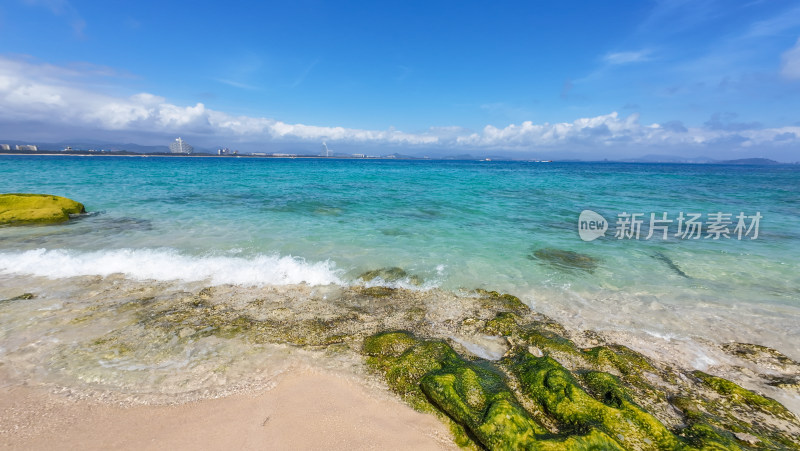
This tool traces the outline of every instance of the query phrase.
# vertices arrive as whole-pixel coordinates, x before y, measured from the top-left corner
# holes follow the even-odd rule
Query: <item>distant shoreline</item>
[[[495,162],[548,163],[617,164],[663,164],[686,165],[726,165],[749,166],[795,166],[800,165],[798,162],[779,162],[774,160],[761,158],[752,158],[732,160],[700,162],[676,161],[641,161],[619,160],[546,160],[483,158],[429,158],[405,156],[372,156],[368,157],[350,156],[291,155],[254,155],[250,154],[232,155],[218,155],[202,153],[186,154],[156,153],[140,153],[124,151],[93,152],[85,151],[10,151],[4,150],[0,152],[0,156],[67,156],[90,157],[154,157],[177,158],[218,158],[222,159],[241,158],[270,159],[296,159],[345,160],[387,160],[410,161],[473,161],[490,163]]]
[[[97,157],[137,157],[196,158],[222,158],[226,159],[235,158],[264,158],[287,159],[325,159],[368,160],[434,160],[423,158],[389,157],[370,157],[336,156],[294,155],[253,155],[249,154],[233,155],[219,155],[198,153],[194,154],[147,153],[140,153],[119,151],[105,152],[72,151],[68,152],[51,151],[0,151],[0,155],[25,156],[74,156]]]

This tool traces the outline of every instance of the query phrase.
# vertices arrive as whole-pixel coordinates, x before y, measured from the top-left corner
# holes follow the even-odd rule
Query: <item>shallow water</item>
[[[234,286],[238,295],[284,289],[283,295],[301,305],[313,290],[334,290],[354,286],[386,285],[429,293],[481,288],[513,293],[534,309],[578,330],[589,329],[651,337],[653,353],[666,342],[690,348],[704,342],[752,342],[772,347],[800,360],[800,171],[797,166],[752,166],[491,162],[329,160],[215,158],[35,157],[0,156],[0,192],[40,192],[65,196],[84,202],[90,214],[59,226],[0,228],[0,300],[31,291],[36,299],[0,303],[0,357],[19,372],[139,391],[160,390],[189,393],[229,385],[258,369],[277,372],[289,354],[307,352],[266,342],[244,353],[246,347],[212,336],[180,347],[149,330],[137,330],[132,312],[118,313],[120,303],[147,297],[177,299],[208,286]],[[762,214],[758,239],[645,240],[650,212],[675,218],[682,212]],[[105,351],[85,347],[109,330],[121,330],[145,344],[133,360],[163,366],[163,373],[103,361]],[[606,237],[586,243],[577,236],[578,214],[589,208],[612,222]],[[621,212],[645,214],[641,240],[613,238],[614,221]],[[395,280],[360,280],[365,271],[398,266],[408,274]],[[699,352],[687,362],[704,369],[716,363]],[[105,314],[74,322],[88,307]],[[445,303],[441,308],[460,308],[450,297],[430,294]]]

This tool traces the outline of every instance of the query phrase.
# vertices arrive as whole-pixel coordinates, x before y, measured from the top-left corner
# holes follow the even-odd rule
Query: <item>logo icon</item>
[[[592,241],[604,235],[608,228],[608,222],[599,214],[591,210],[583,210],[580,214],[578,224],[578,231],[580,238],[584,241]]]

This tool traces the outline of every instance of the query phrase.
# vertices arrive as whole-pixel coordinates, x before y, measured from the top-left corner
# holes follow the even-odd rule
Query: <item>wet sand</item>
[[[244,449],[296,450],[301,449],[406,449],[433,450],[456,449],[447,427],[433,416],[419,413],[380,390],[369,388],[346,376],[311,368],[294,369],[280,377],[273,389],[170,406],[141,405],[128,407],[72,398],[38,386],[14,385],[0,375],[0,445],[6,449],[79,449],[84,450],[117,449]]]

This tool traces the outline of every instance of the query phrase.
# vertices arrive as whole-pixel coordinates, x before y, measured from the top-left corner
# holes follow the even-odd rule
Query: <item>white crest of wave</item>
[[[207,281],[213,285],[231,284],[248,285],[284,285],[305,283],[311,285],[343,284],[333,263],[329,261],[310,263],[299,257],[272,255],[258,255],[250,258],[222,256],[187,256],[170,249],[120,249],[89,252],[37,249],[23,252],[0,253],[0,273],[7,274],[30,275],[58,278],[91,275],[106,276],[120,272],[131,279],[168,281],[172,280],[195,281]]]

